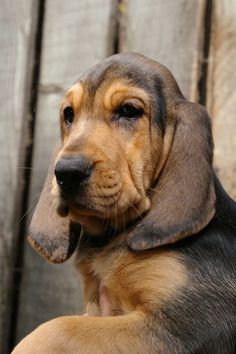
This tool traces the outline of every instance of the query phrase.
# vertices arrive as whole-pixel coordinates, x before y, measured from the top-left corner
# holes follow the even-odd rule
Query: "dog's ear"
[[[197,233],[207,225],[215,214],[215,199],[214,180],[212,166],[213,145],[210,120],[204,108],[200,105],[182,100],[176,106],[176,110],[174,114],[175,122],[175,129],[172,146],[166,162],[157,182],[151,203],[151,208],[149,212],[128,237],[128,245],[134,250],[141,250],[148,249],[175,242],[186,237]]]
[[[80,235],[80,225],[71,222],[67,216],[61,217],[58,213],[51,192],[52,186],[52,182],[54,175],[54,157],[48,172],[46,180],[34,213],[29,228],[29,232],[28,239],[31,245],[45,258],[49,261],[55,263],[61,263],[67,260],[71,256],[75,249]]]

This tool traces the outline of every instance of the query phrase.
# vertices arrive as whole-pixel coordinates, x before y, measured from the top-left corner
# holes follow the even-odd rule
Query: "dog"
[[[124,53],[111,56],[89,70],[68,90],[61,104],[60,115],[61,140],[54,154],[45,184],[29,228],[29,242],[48,262],[61,263],[67,260],[76,249],[77,255],[76,263],[82,278],[85,307],[85,315],[59,317],[43,324],[21,341],[14,350],[13,354],[72,353],[149,353],[178,354],[191,353],[234,354],[236,346],[236,205],[223,189],[212,168],[213,144],[210,119],[201,104],[187,102],[170,71],[160,64],[141,55],[133,53]]]

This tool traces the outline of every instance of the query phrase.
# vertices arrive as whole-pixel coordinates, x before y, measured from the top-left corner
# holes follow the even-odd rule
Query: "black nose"
[[[92,169],[92,165],[90,161],[83,157],[78,158],[66,159],[59,160],[56,165],[54,172],[57,180],[58,186],[59,184],[61,190],[66,196],[70,196],[74,194],[78,190],[81,185],[91,174]]]

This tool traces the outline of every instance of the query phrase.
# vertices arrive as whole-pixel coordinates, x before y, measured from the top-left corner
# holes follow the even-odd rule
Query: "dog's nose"
[[[76,192],[83,182],[91,175],[92,167],[92,163],[84,157],[77,157],[79,158],[62,159],[57,162],[54,172],[56,177],[57,182],[60,188],[65,195],[70,195]]]

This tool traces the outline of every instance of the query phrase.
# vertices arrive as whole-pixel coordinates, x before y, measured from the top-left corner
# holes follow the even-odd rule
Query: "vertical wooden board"
[[[52,152],[59,135],[58,117],[59,103],[65,89],[74,83],[84,71],[104,57],[111,54],[113,50],[113,38],[115,21],[114,16],[116,0],[91,0],[83,1],[73,0],[69,1],[59,0],[47,0],[43,36],[43,46],[41,62],[41,69],[34,152],[32,178],[29,208],[33,202],[34,197],[40,192]],[[62,315],[81,313],[82,305],[78,276],[74,272],[73,260],[61,265],[49,265],[26,244],[18,323],[18,332],[17,336],[19,340],[41,323],[51,318]]]
[[[19,184],[19,177],[21,169],[19,165],[23,158],[25,147],[28,142],[27,137],[22,135],[25,130],[29,116],[29,110],[28,112],[30,94],[32,58],[33,37],[36,14],[35,8],[33,0],[16,1],[10,0],[1,0],[0,23],[0,46],[1,50],[0,61],[0,104],[1,108],[0,117],[0,154],[1,172],[0,195],[0,352],[4,351],[3,347],[6,347],[6,334],[8,323],[10,286],[12,277],[14,248],[15,242],[16,231],[18,227],[17,218],[19,219],[19,211],[16,207],[19,203],[22,190]]]
[[[123,0],[120,10],[121,14],[121,30],[120,47],[121,51],[132,51],[141,53],[158,61],[170,69],[179,83],[181,89],[186,97],[192,100],[198,101],[198,92],[197,87],[200,74],[200,62],[202,58],[203,39],[204,27],[203,25],[206,0],[144,0]]]
[[[213,119],[213,132],[215,144],[215,159],[214,161],[217,172],[227,191],[236,200],[236,160],[235,156],[236,146],[236,54],[236,2],[233,0],[218,0],[213,3],[212,26],[210,48],[210,53],[208,74],[207,97],[207,107]]]

